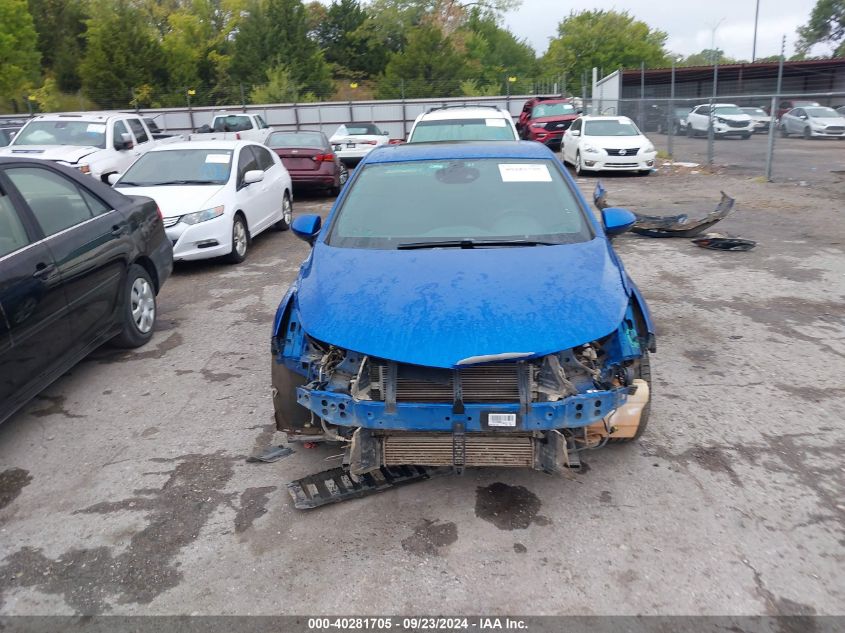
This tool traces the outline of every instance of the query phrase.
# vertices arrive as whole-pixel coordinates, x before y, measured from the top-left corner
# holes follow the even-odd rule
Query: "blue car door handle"
[[[46,277],[56,269],[55,263],[48,263],[40,262],[36,265],[36,269],[32,276],[35,278],[42,278]]]

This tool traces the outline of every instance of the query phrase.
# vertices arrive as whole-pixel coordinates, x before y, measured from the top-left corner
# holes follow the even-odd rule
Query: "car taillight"
[[[327,154],[319,154],[313,157],[314,162],[330,162],[335,160],[335,156],[332,152]]]
[[[236,140],[241,140],[241,136],[239,132],[237,133],[236,134]]]
[[[157,206],[156,205],[156,209],[159,219],[163,221],[163,215],[159,207]]]
[[[377,142],[373,140],[369,140],[367,141],[360,141],[360,144],[375,145],[377,145]]]

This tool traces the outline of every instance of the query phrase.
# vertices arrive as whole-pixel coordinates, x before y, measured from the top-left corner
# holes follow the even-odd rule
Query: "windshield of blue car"
[[[560,170],[558,162],[544,159],[512,159],[494,158],[414,161],[365,165],[349,189],[331,227],[327,243],[333,246],[348,248],[397,249],[400,245],[456,241],[491,242],[501,241],[564,244],[588,241],[593,238],[593,233],[582,209]]]
[[[269,148],[289,148],[293,147],[312,148],[323,148],[327,145],[322,134],[318,132],[300,131],[302,132],[275,132],[270,135],[266,143]]]
[[[176,184],[217,185],[224,184],[228,181],[232,162],[232,151],[213,149],[176,149],[145,153],[129,168],[117,183],[115,187],[178,185]]]
[[[719,115],[741,115],[745,113],[738,107],[733,105],[727,105],[725,106],[716,106],[714,109],[714,114]]]
[[[14,140],[13,145],[60,145],[106,148],[106,124],[99,122],[72,120],[61,120],[59,121],[32,121],[19,132]]]
[[[570,103],[542,103],[534,107],[532,111],[531,118],[535,118],[562,115],[573,115],[577,114],[576,108]]]
[[[602,120],[598,121],[586,121],[584,127],[584,136],[601,136],[605,137],[620,136],[638,136],[641,134],[637,127],[631,122],[616,120]]]
[[[464,141],[510,141],[517,140],[512,128],[504,118],[495,118],[489,119],[479,118],[477,119],[448,119],[421,121],[417,123],[409,140],[410,143],[425,142]]]
[[[805,107],[804,109],[808,116],[816,118],[840,118],[839,114],[831,108],[827,107]]]

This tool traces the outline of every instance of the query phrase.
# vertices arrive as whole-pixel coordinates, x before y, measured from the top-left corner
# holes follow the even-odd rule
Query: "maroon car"
[[[540,142],[554,149],[559,148],[565,131],[580,114],[570,98],[535,97],[527,101],[520,115],[517,126],[521,139]]]
[[[348,178],[348,170],[334,152],[326,136],[320,131],[281,131],[270,134],[266,143],[280,158],[290,175],[294,188],[320,188],[329,189],[333,195],[337,195]]]

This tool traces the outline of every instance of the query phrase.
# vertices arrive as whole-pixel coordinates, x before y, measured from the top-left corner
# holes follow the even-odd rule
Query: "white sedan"
[[[289,228],[293,213],[291,178],[277,155],[262,145],[248,141],[209,141],[176,143],[150,150],[121,175],[114,175],[110,180],[123,194],[148,196],[156,201],[163,216],[166,233],[173,244],[174,260],[194,260],[225,256],[233,264],[245,260],[252,238],[272,226],[282,230]]]
[[[587,171],[629,171],[648,175],[654,166],[656,151],[654,146],[629,118],[618,116],[582,116],[574,121],[564,134],[561,149],[563,161],[572,164],[579,175]]]
[[[329,140],[340,160],[346,164],[356,163],[378,146],[388,143],[388,132],[382,131],[373,123],[348,123],[340,126]]]

